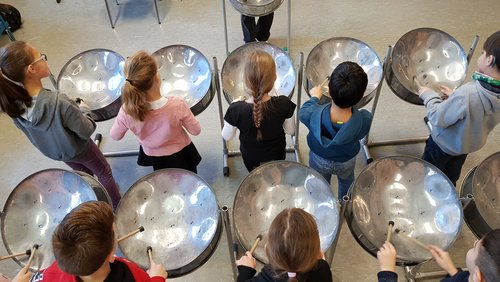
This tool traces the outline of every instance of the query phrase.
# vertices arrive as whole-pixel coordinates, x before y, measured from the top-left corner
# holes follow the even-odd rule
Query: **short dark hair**
[[[334,104],[341,108],[348,108],[354,106],[362,99],[368,83],[368,79],[366,74],[362,68],[356,63],[347,61],[349,62],[344,62],[338,65],[332,72],[329,84],[329,92]]]
[[[500,281],[500,229],[496,229],[487,233],[481,240],[481,245],[479,248],[478,255],[475,262],[487,282]]]
[[[115,244],[115,236],[113,226],[114,218],[111,206],[108,203],[99,201],[91,201],[82,203],[65,216],[54,232],[52,238],[52,246],[58,267],[64,272],[76,276],[86,276],[94,273],[101,267],[113,249]]]
[[[482,48],[486,51],[486,55],[493,55],[495,62],[495,66],[500,72],[500,31],[497,31],[488,37],[485,42]]]

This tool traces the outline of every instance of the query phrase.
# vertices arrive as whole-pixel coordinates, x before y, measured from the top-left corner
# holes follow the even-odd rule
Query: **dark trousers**
[[[260,41],[266,41],[269,39],[271,26],[273,21],[274,13],[272,13],[267,15],[259,17],[256,23],[255,17],[251,17],[243,15],[241,15],[241,22],[244,38],[245,43],[253,42],[257,40]]]
[[[137,163],[142,166],[153,166],[154,171],[167,168],[178,168],[185,169],[197,174],[197,166],[201,161],[201,157],[199,153],[193,143],[191,143],[178,152],[168,156],[149,156],[144,153],[142,146],[140,146],[139,150],[139,154]]]
[[[434,165],[444,173],[451,181],[455,187],[460,175],[462,167],[466,159],[467,154],[460,155],[456,156],[452,156],[442,151],[439,147],[433,140],[430,135],[426,142],[426,144],[422,158],[430,163]]]

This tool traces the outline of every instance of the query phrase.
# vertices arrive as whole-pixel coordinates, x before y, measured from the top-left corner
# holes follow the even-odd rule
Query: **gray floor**
[[[151,52],[168,45],[184,44],[197,48],[208,58],[216,56],[221,67],[225,54],[221,0],[164,0],[158,2],[162,21],[161,26],[157,22],[152,0],[128,1],[116,6],[112,0],[108,0],[116,25],[116,29],[111,29],[104,1],[79,1],[63,0],[59,5],[54,1],[15,0],[11,2],[22,12],[24,23],[23,28],[14,33],[17,39],[28,41],[48,56],[48,63],[55,75],[72,56],[91,48],[109,48],[125,56],[142,49]],[[479,0],[474,2],[463,0],[424,1],[374,0],[351,1],[303,0],[293,1],[292,16],[291,56],[296,63],[300,51],[307,55],[311,49],[321,41],[336,36],[352,37],[363,41],[376,50],[380,57],[384,56],[387,45],[392,45],[407,31],[420,27],[434,27],[450,33],[468,50],[474,35],[481,36],[469,73],[474,69],[485,38],[499,28],[500,22],[496,11],[500,10],[500,0]],[[204,158],[198,172],[213,188],[221,205],[231,206],[240,182],[247,174],[240,158],[230,159],[231,177],[222,177],[222,157],[219,118],[217,112],[217,105],[214,101],[199,117],[202,127],[202,134],[192,138]],[[46,168],[67,168],[64,164],[46,158],[37,151],[5,114],[0,119],[1,160],[0,165],[1,204],[3,204],[13,188],[28,175]],[[425,112],[423,107],[414,106],[399,99],[384,85],[371,133],[372,141],[427,135],[427,130],[422,121]],[[378,267],[376,259],[360,248],[344,224],[332,266],[335,281],[374,281]],[[189,275],[176,279],[180,281],[231,281],[231,270],[224,237],[208,263]],[[134,157],[109,158],[116,178],[124,193],[136,179],[152,171],[136,166]],[[106,137],[113,120],[99,123],[97,131],[104,134],[103,152],[137,149],[137,143],[132,135],[127,135],[124,141],[115,142]],[[465,224],[450,251],[458,266],[465,267],[465,253],[476,239]],[[471,168],[499,149],[500,127],[493,131],[486,146],[468,157],[462,176]],[[287,25],[287,0],[276,12],[270,43],[283,47],[286,43]],[[229,48],[234,49],[243,43],[238,14],[227,1]],[[372,150],[374,157],[401,154],[420,156],[424,144],[378,147]],[[19,268],[12,260],[0,262],[0,272],[13,276]],[[305,139],[306,129],[301,126],[300,147],[303,163],[307,164],[308,149]],[[357,174],[366,164],[361,153],[357,163]],[[433,262],[429,262],[422,267],[425,271],[438,270]],[[8,41],[3,35],[0,40],[2,45]],[[336,183],[331,186],[336,195]],[[0,254],[7,253],[2,246]],[[238,148],[235,141],[230,147]],[[45,86],[52,87],[47,79]]]

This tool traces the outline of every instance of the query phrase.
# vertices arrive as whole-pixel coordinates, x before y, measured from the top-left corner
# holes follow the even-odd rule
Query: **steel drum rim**
[[[418,32],[432,32],[439,33],[444,36],[445,36],[457,46],[463,54],[462,59],[465,59],[464,70],[464,74],[460,80],[459,78],[457,85],[462,85],[467,77],[468,67],[467,56],[463,48],[457,40],[452,36],[448,33],[439,29],[430,27],[421,27],[409,31],[400,37],[394,45],[387,61],[388,65],[386,76],[386,81],[393,93],[401,99],[412,104],[417,105],[423,105],[423,101],[418,97],[417,93],[416,93],[409,89],[402,83],[397,71],[398,70],[394,70],[393,57],[394,52],[399,46],[403,44],[403,40],[411,34]],[[398,90],[394,88],[392,84],[393,78],[391,77],[395,77],[394,81],[395,80],[398,84],[397,88],[401,88],[401,90],[413,94],[411,95],[398,93]],[[407,100],[401,96],[409,95],[411,100]]]
[[[228,104],[231,104],[235,98],[230,95],[224,87],[224,81],[227,79],[224,71],[227,67],[228,63],[232,57],[244,52],[242,50],[254,48],[253,49],[267,52],[266,47],[271,48],[275,52],[279,53],[279,55],[286,58],[290,64],[291,69],[293,73],[294,82],[293,86],[287,95],[278,95],[281,96],[285,96],[292,100],[295,90],[297,79],[297,72],[294,67],[293,62],[289,54],[282,49],[272,44],[265,42],[251,42],[243,45],[237,48],[230,53],[225,59],[221,69],[221,89],[224,96]],[[273,56],[276,65],[276,57]],[[276,87],[271,92],[276,91]],[[246,96],[249,97],[249,95],[245,93]],[[241,83],[245,83],[242,80]],[[279,78],[277,76],[277,81]]]
[[[360,246],[371,255],[375,257],[379,248],[375,246],[373,242],[366,237],[357,221],[353,220],[355,216],[353,211],[353,192],[354,186],[358,181],[359,177],[372,167],[373,165],[388,159],[393,160],[409,160],[413,162],[421,162],[436,171],[442,173],[442,175],[451,186],[450,192],[455,194],[458,203],[460,203],[460,199],[458,193],[447,177],[434,165],[420,158],[408,155],[392,155],[379,158],[375,160],[363,168],[351,186],[348,192],[349,199],[346,203],[345,219],[351,233]],[[458,227],[448,245],[441,249],[448,249],[456,241],[461,230],[464,219],[464,215],[460,204],[459,213],[460,217]],[[431,259],[432,257],[422,261],[408,261],[402,260],[398,257],[395,264],[402,266],[414,266],[425,262]],[[362,238],[369,242],[369,246],[362,242]],[[356,234],[355,230],[360,232],[360,234]]]
[[[220,205],[216,196],[215,192],[211,186],[199,175],[187,170],[178,168],[167,168],[158,170],[143,176],[134,182],[123,196],[122,200],[127,198],[127,194],[131,194],[134,190],[132,188],[137,186],[137,184],[144,182],[149,179],[154,175],[165,171],[180,172],[196,177],[199,181],[203,182],[210,191],[215,199],[218,211],[217,214],[218,217],[216,229],[210,242],[206,248],[199,255],[186,265],[173,269],[165,269],[169,272],[169,277],[174,278],[183,276],[190,273],[203,266],[208,261],[215,251],[220,241],[222,233],[222,218],[220,212]],[[121,207],[125,201],[120,201],[116,209],[115,218],[115,224],[118,224],[118,218]],[[118,247],[126,258],[132,261],[121,246],[121,243],[118,243]],[[121,236],[126,234],[121,234],[117,236]],[[127,239],[132,240],[133,238]]]
[[[268,4],[264,5],[251,5],[245,4],[238,0],[230,0],[230,2],[235,10],[242,14],[246,16],[255,17],[265,16],[270,14],[272,13],[280,7],[284,0],[275,0],[272,2]]]
[[[37,175],[47,172],[62,172],[74,175],[82,179],[82,182],[86,183],[89,189],[94,193],[95,199],[89,200],[92,201],[92,200],[99,201],[97,197],[91,184],[87,182],[84,178],[74,171],[57,168],[48,168],[32,173],[19,182],[15,187],[10,193],[5,202],[0,218],[0,228],[2,239],[3,244],[9,255],[13,255],[13,251],[7,243],[6,232],[3,231],[6,229],[5,221],[6,217],[6,211],[7,206],[13,199],[13,195],[16,190],[19,186],[21,184],[27,180],[32,178]],[[29,256],[21,256],[12,258],[19,266],[24,267],[26,264],[22,262],[19,258],[25,257],[27,258]],[[30,270],[35,271],[40,271],[32,263]],[[53,255],[52,245],[49,243],[49,247],[50,255],[54,256]],[[50,266],[55,260],[54,258],[46,267]],[[59,223],[57,223],[54,228],[55,229]],[[36,257],[32,260],[35,261]],[[39,242],[33,242],[38,244]],[[20,250],[21,252],[26,250]],[[41,269],[46,268],[42,267]],[[52,236],[52,234],[49,235]],[[39,246],[42,247],[42,245]]]
[[[102,108],[95,109],[91,109],[91,117],[96,121],[103,121],[108,120],[113,118],[117,115],[122,103],[121,98],[121,87],[117,87],[117,91],[116,92],[120,95],[116,95],[116,99]],[[117,52],[109,49],[103,48],[93,48],[81,52],[75,55],[68,60],[63,66],[57,78],[57,91],[66,95],[71,99],[72,97],[67,93],[60,90],[60,82],[62,78],[63,73],[66,69],[74,60],[87,53],[96,52],[108,52],[113,54],[120,58],[122,62],[125,62],[125,58]],[[109,112],[103,110],[108,107],[112,109]],[[123,84],[125,80],[125,76],[123,75],[121,84]],[[123,74],[123,68],[119,71]]]
[[[215,95],[215,90],[213,86],[214,81],[213,80],[214,75],[210,63],[204,54],[197,49],[191,46],[182,44],[175,44],[171,45],[168,45],[159,49],[155,51],[151,54],[157,63],[160,68],[160,62],[158,57],[161,51],[173,49],[177,49],[176,48],[185,50],[187,49],[199,54],[199,57],[203,59],[206,63],[208,67],[210,82],[208,89],[206,89],[204,96],[200,100],[190,107],[191,110],[195,116],[201,113],[209,106]],[[165,78],[162,77],[162,83]]]
[[[237,206],[239,193],[244,182],[255,174],[259,169],[263,170],[268,167],[281,164],[286,165],[293,165],[301,167],[314,174],[318,174],[319,177],[321,175],[313,169],[298,162],[289,161],[285,160],[278,160],[274,161],[266,162],[247,175],[241,181],[233,201],[233,206],[232,213],[231,217],[233,221],[233,229],[237,239],[240,244],[245,250],[250,250],[245,246],[245,242],[242,237],[241,233],[238,229],[237,219],[235,220],[235,207]],[[327,190],[331,192],[332,197],[333,207],[337,217],[338,217],[334,227],[336,228],[331,232],[335,234],[330,239],[329,243],[327,240],[327,247],[322,251],[325,251],[330,248],[335,240],[339,235],[340,221],[340,204],[335,196],[333,196],[333,192],[329,189]],[[302,208],[307,212],[312,215],[318,226],[318,230],[321,223],[315,214]],[[254,252],[254,258],[263,263],[268,263],[258,256],[258,252]],[[267,241],[266,235],[267,229],[265,233],[261,234],[265,237],[260,241],[262,246],[262,240]],[[321,180],[326,184],[328,184],[322,176],[317,178]],[[262,247],[258,246],[256,250],[256,251]],[[319,234],[321,240],[322,234]],[[286,208],[293,208],[290,206]]]
[[[383,63],[375,50],[367,43],[355,38],[343,36],[333,37],[324,40],[320,42],[311,49],[306,60],[305,67],[305,78],[303,81],[303,86],[308,96],[310,97],[309,86],[319,85],[323,81],[318,81],[315,85],[310,77],[310,73],[307,67],[313,63],[309,63],[310,56],[317,49],[331,41],[349,41],[354,42],[365,47],[372,52],[376,59],[380,68],[380,75],[378,78],[378,83],[374,83],[374,89],[368,94],[365,92],[362,99],[360,101],[355,107],[357,108],[361,108],[369,103],[374,97],[375,93],[383,81],[384,74],[383,69]],[[330,76],[333,71],[333,69],[326,75]],[[331,100],[328,96],[329,102]]]

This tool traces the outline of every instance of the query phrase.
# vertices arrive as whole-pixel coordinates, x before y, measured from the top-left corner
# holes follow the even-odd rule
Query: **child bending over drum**
[[[254,277],[256,270],[256,261],[249,251],[236,262],[239,274],[237,280],[238,282],[249,281],[259,282],[272,281],[301,281],[332,282],[332,275],[329,264],[323,258],[323,254],[320,248],[320,239],[316,222],[314,218],[310,214],[303,210],[298,208],[292,208],[284,210],[277,215],[271,224],[268,234],[268,240],[265,249],[269,264],[265,265],[260,273]]]
[[[447,277],[441,280],[443,282],[465,282],[469,281],[480,282],[487,282],[500,281],[500,229],[496,229],[489,232],[480,240],[476,240],[472,248],[467,252],[466,259],[466,264],[469,271],[463,271],[455,266],[448,253],[436,246],[429,245],[428,248],[437,264],[448,273]],[[397,274],[395,273],[396,251],[393,245],[386,241],[377,253],[377,257],[380,264],[381,270],[378,274],[378,282],[397,282]]]
[[[427,87],[419,87],[418,94],[422,100],[427,110],[427,117],[432,126],[431,132],[426,144],[422,158],[434,165],[444,172],[455,186],[460,176],[462,167],[466,159],[467,154],[481,149],[486,143],[488,135],[500,121],[500,30],[487,38],[483,46],[483,50],[477,61],[477,70],[472,77],[473,81],[465,84],[454,90],[444,86],[440,86],[440,94]],[[444,93],[444,99],[440,96]]]
[[[0,111],[6,113],[13,119],[14,123],[28,138],[39,151],[51,159],[63,161],[74,170],[82,171],[91,175],[95,174],[106,189],[112,200],[114,208],[119,204],[120,196],[118,187],[113,177],[111,168],[102,153],[90,137],[96,128],[96,124],[90,116],[90,111],[88,106],[81,101],[79,105],[74,101],[70,100],[66,95],[44,88],[40,79],[50,76],[50,71],[46,62],[47,57],[32,46],[22,41],[15,41],[4,46],[0,52]]]
[[[285,159],[286,151],[286,141],[285,134],[293,134],[295,127],[294,117],[295,104],[289,98],[282,96],[272,96],[277,75],[275,62],[271,55],[263,51],[254,51],[248,56],[244,71],[244,84],[251,98],[246,99],[236,99],[229,107],[225,115],[222,133],[223,138],[228,141],[234,138],[237,129],[239,129],[240,150],[246,167],[249,172],[264,162]]]
[[[114,256],[117,245],[114,224],[114,216],[111,208],[106,202],[92,201],[80,204],[65,216],[52,235],[52,247],[56,261],[48,268],[38,272],[29,280],[30,275],[24,273],[28,270],[24,267],[12,282],[41,282],[98,281],[121,282],[127,281],[146,282],[156,282],[165,281],[168,275],[164,267],[153,262],[147,273],[132,262],[125,259]]]
[[[359,65],[353,62],[343,62],[334,69],[331,75],[329,83],[329,95],[332,99],[332,103],[324,104],[319,103],[323,95],[320,85],[310,90],[311,98],[301,108],[299,112],[300,121],[310,130],[307,138],[307,142],[310,149],[309,158],[309,166],[316,170],[330,183],[332,173],[338,176],[338,198],[341,199],[348,191],[355,178],[354,173],[356,157],[360,149],[360,140],[369,132],[372,120],[372,114],[365,110],[360,110],[353,108],[362,98],[366,89],[368,81],[366,73]]]
[[[198,135],[201,131],[200,124],[182,98],[174,97],[163,97],[160,92],[161,79],[155,59],[143,50],[134,54],[127,59],[124,66],[124,73],[126,77],[126,81],[122,89],[123,104],[110,131],[111,139],[118,140],[123,138],[128,129],[136,135],[140,143],[139,154],[137,163],[142,166],[153,166],[154,171],[165,168],[181,168],[197,173],[197,165],[201,162],[201,157],[186,131],[193,135]]]

